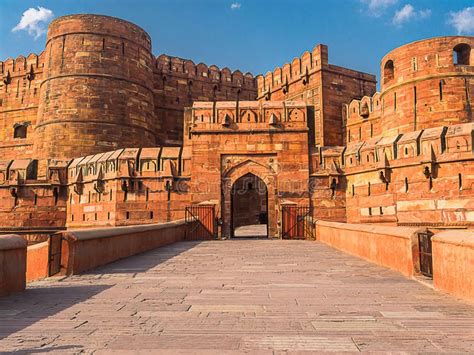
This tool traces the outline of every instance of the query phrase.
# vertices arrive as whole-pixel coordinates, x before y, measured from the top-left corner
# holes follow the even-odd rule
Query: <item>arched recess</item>
[[[274,237],[278,235],[277,220],[277,213],[278,209],[276,195],[276,175],[274,170],[269,166],[250,159],[238,163],[231,167],[224,169],[222,176],[221,214],[223,224],[222,229],[224,237],[230,237],[232,234],[232,188],[237,180],[245,175],[252,174],[262,181],[266,186],[267,191],[268,237]]]
[[[268,191],[265,182],[257,176],[251,173],[242,176],[235,181],[232,186],[231,197],[231,237],[268,237]]]
[[[456,65],[470,65],[470,62],[471,48],[468,44],[463,43],[456,45],[453,49],[453,64]]]
[[[387,83],[394,79],[394,62],[391,60],[389,60],[385,63],[384,68],[384,83]]]

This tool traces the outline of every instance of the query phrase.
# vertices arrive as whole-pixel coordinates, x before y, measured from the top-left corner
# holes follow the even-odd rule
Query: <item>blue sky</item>
[[[191,59],[197,63],[201,62],[257,74],[264,73],[311,49],[319,42],[329,45],[329,59],[331,63],[379,75],[379,62],[384,54],[396,47],[415,40],[436,36],[463,34],[474,35],[474,1],[458,0],[280,0],[52,0],[37,1],[20,0],[0,0],[0,60],[43,50],[45,39],[44,29],[52,18],[73,13],[94,13],[120,17],[138,24],[152,36],[154,55],[164,53]]]

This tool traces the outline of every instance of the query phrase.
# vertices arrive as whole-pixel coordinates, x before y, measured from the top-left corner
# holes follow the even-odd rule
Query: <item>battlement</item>
[[[9,72],[11,76],[12,75],[23,75],[30,72],[31,68],[34,70],[41,69],[44,67],[44,51],[38,55],[34,53],[30,53],[26,58],[21,55],[14,59],[12,58],[8,58],[4,61],[0,61],[0,73],[5,77]]]
[[[171,56],[163,54],[155,58],[155,63],[154,67],[155,71],[164,75],[168,74],[170,75],[181,74],[190,79],[197,80],[211,81],[217,84],[241,87],[255,88],[256,84],[256,80],[252,74],[248,72],[244,74],[238,70],[232,71],[227,67],[220,69],[215,65],[211,65],[209,66],[203,63],[196,64],[191,60]],[[192,86],[192,80],[187,84]]]
[[[306,51],[299,57],[295,57],[292,61],[274,69],[272,72],[268,72],[264,75],[257,76],[258,90],[259,97],[269,92],[279,89],[284,89],[292,82],[302,80],[307,76],[319,70],[323,67],[328,65],[328,49],[326,45],[319,44],[314,47],[312,51]]]
[[[474,136],[474,123],[447,126],[443,126],[401,134],[386,136],[378,135],[366,140],[350,143],[345,147],[326,147],[320,151],[321,170],[328,170],[334,163],[339,169],[344,169],[345,173],[350,174],[368,170],[386,169],[395,166],[406,164],[432,163],[467,158],[472,159]]]
[[[312,51],[305,51],[300,57],[296,57],[290,62],[276,68],[272,71],[267,72],[266,74],[257,76],[259,98],[263,97],[267,94],[277,90],[282,90],[288,92],[289,85],[298,81],[303,81],[304,85],[309,84],[311,75],[323,69],[333,71],[346,76],[351,76],[360,79],[375,82],[376,80],[374,75],[369,74],[353,70],[330,64],[328,60],[328,46],[319,44],[314,47]]]

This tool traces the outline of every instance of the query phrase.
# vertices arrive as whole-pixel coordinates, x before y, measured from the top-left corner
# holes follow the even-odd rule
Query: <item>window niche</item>
[[[457,45],[453,48],[453,64],[456,65],[470,65],[470,57],[471,47],[467,44],[462,43]]]

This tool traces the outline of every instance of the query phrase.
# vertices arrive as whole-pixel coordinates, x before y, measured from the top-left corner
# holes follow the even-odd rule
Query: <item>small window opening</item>
[[[369,216],[372,216],[372,209],[370,206],[368,209]]]
[[[130,213],[128,210],[126,213],[126,218],[127,220],[130,219]]]
[[[150,219],[153,219],[154,217],[153,211],[150,211]]]
[[[470,65],[470,55],[471,49],[469,45],[467,44],[457,44],[453,49],[453,61],[454,65]]]
[[[462,190],[463,186],[462,175],[460,172],[458,175],[458,186],[459,190]]]
[[[395,92],[394,94],[394,111],[396,111],[397,107],[397,96]]]
[[[368,186],[368,196],[372,195],[371,194],[371,184],[369,181]]]
[[[94,213],[94,220],[97,221],[97,213]]]
[[[439,83],[439,100],[442,101],[443,99],[443,90],[444,80],[440,80]]]
[[[429,190],[431,191],[433,188],[433,180],[431,176],[429,178]]]
[[[353,183],[352,186],[352,196],[355,196],[355,187]]]
[[[82,216],[82,220],[85,221],[86,219],[86,217],[84,213]]]
[[[18,138],[20,139],[27,138],[27,126],[23,124],[19,125],[18,124],[15,128],[14,126],[14,137],[15,139]]]
[[[405,192],[408,192],[409,188],[408,178],[405,177],[404,181],[405,183]]]
[[[394,64],[392,60],[389,60],[385,63],[384,68],[384,83],[388,83],[390,81],[394,78]]]
[[[405,156],[409,155],[408,154],[408,149],[406,146],[404,150],[405,152]]]
[[[110,220],[110,212],[108,212],[107,215],[107,219]]]
[[[383,209],[381,205],[379,209],[380,215],[383,215]]]
[[[34,205],[37,205],[38,197],[36,193],[34,196]]]
[[[74,214],[71,214],[71,220],[73,223],[74,219]]]

